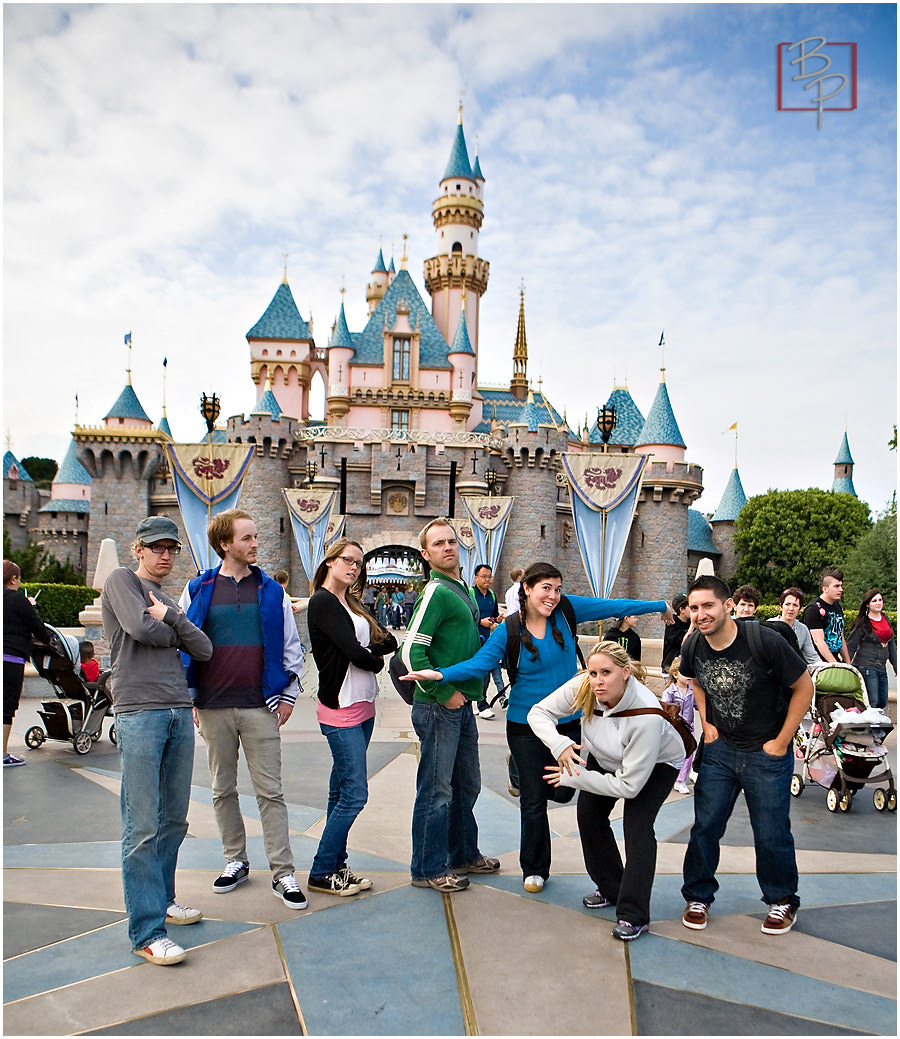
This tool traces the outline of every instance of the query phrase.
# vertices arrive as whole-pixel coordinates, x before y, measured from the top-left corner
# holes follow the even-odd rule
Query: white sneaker
[[[532,875],[525,878],[524,883],[524,889],[530,893],[538,893],[542,891],[545,883],[544,878],[538,875]]]
[[[482,711],[478,712],[480,716],[486,720],[492,720],[496,717],[494,711],[488,707],[487,709]]]
[[[134,954],[143,958],[156,965],[171,965],[181,962],[186,956],[185,950],[166,937],[159,937],[144,947],[133,949]]]
[[[166,916],[166,924],[171,924],[182,925],[193,924],[200,921],[203,916],[202,912],[196,909],[182,906],[174,902],[167,907]]]
[[[473,714],[477,718],[480,714],[479,709],[473,704],[472,708]]]
[[[674,785],[674,789],[677,793],[682,794],[690,794],[690,789],[687,783],[681,782],[676,782]]]

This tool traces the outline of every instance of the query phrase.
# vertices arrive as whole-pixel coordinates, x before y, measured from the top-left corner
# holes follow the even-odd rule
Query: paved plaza
[[[188,835],[179,857],[178,900],[203,910],[203,922],[169,931],[190,952],[184,963],[161,970],[133,956],[127,936],[120,872],[119,760],[106,734],[85,757],[59,741],[25,752],[22,735],[37,719],[38,697],[53,695],[45,682],[29,677],[10,745],[29,765],[4,771],[4,1035],[896,1035],[896,814],[875,812],[869,787],[859,792],[848,814],[829,814],[823,789],[811,786],[792,805],[803,905],[792,934],[774,937],[759,932],[764,912],[754,875],[754,857],[746,811],[739,805],[724,840],[719,892],[707,931],[689,931],[681,925],[680,867],[692,819],[692,797],[672,794],[658,816],[659,860],[653,896],[651,933],[628,945],[612,939],[613,910],[587,911],[580,900],[592,887],[584,871],[573,805],[552,808],[553,875],[541,894],[525,894],[518,864],[519,811],[506,789],[504,719],[479,722],[484,787],[477,806],[482,852],[502,859],[500,875],[473,877],[470,889],[450,897],[410,886],[408,870],[417,745],[407,707],[384,681],[369,759],[370,802],[351,832],[351,867],[374,880],[374,890],[345,900],[310,892],[307,910],[294,912],[272,897],[255,798],[242,762],[240,786],[250,842],[251,880],[227,895],[213,894],[212,883],[223,865],[202,741],[197,743]],[[326,808],[330,753],[315,721],[315,702],[307,692],[284,731],[284,781],[298,878],[304,888]],[[303,680],[307,691],[315,689],[314,673]]]

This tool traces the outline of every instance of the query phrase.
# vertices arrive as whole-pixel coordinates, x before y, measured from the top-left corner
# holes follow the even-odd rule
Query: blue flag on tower
[[[130,332],[124,335],[124,344],[130,346],[132,342],[132,333]]]

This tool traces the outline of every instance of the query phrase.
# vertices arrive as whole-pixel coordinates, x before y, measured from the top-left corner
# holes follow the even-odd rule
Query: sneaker
[[[545,882],[544,878],[538,875],[526,876],[524,880],[524,888],[527,892],[534,893],[542,892]]]
[[[166,913],[166,924],[186,925],[195,923],[200,921],[203,916],[202,912],[196,909],[182,906],[174,902],[168,905]]]
[[[708,918],[709,904],[696,901],[692,901],[687,904],[682,917],[682,922],[685,927],[692,929],[701,930],[707,928]]]
[[[466,889],[470,883],[467,877],[459,876],[452,872],[432,878],[426,879],[413,879],[411,882],[412,886],[423,888],[428,887],[432,888],[443,893],[452,893]]]
[[[249,876],[249,863],[241,860],[230,860],[221,874],[213,883],[213,889],[215,893],[226,893],[231,891],[239,884],[247,880]]]
[[[455,872],[459,874],[491,874],[499,872],[501,864],[499,859],[486,857],[482,855],[480,858],[462,867],[455,869]]]
[[[374,883],[370,879],[353,874],[346,863],[339,871],[351,885],[356,884],[361,891],[372,889]]]
[[[513,781],[508,771],[508,790],[511,796],[518,798],[520,795],[520,789]],[[511,754],[507,752],[506,759],[507,770],[509,767],[511,758]]]
[[[343,897],[358,894],[361,889],[358,884],[350,882],[348,874],[342,871],[321,875],[310,875],[308,882],[309,890]]]
[[[761,927],[762,932],[768,934],[781,934],[789,932],[795,923],[798,908],[787,902],[785,903],[770,904],[767,916]]]
[[[7,752],[3,758],[3,767],[12,767],[21,766],[26,764],[25,760]]]
[[[473,704],[472,710],[473,714],[476,718],[480,716],[480,712],[476,705]]]
[[[156,939],[143,948],[134,948],[133,953],[157,965],[171,965],[181,962],[186,956],[185,950],[164,936]]]
[[[308,902],[293,873],[284,876],[273,882],[272,888],[274,896],[281,899],[285,905],[292,909],[301,910],[308,906]]]
[[[681,782],[676,782],[674,785],[674,789],[677,793],[685,795],[691,792],[689,787],[687,783]]]
[[[610,934],[623,941],[629,941],[636,940],[642,934],[649,931],[649,924],[637,925],[627,921],[619,921]]]
[[[490,708],[478,712],[480,717],[486,720],[492,720],[496,718],[495,712]]]
[[[599,909],[611,906],[612,904],[599,890],[595,890],[592,894],[585,896],[582,901],[584,906],[589,909]]]

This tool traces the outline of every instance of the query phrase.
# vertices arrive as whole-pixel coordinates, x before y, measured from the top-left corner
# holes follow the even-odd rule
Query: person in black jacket
[[[32,636],[45,641],[49,640],[50,634],[40,619],[31,600],[19,591],[21,572],[17,563],[3,559],[3,700],[3,767],[26,765],[25,760],[8,752],[8,743],[14,717],[18,707],[23,686],[25,663],[30,654]]]
[[[672,602],[672,608],[675,618],[674,623],[665,628],[663,639],[662,671],[667,672],[675,658],[680,655],[682,643],[689,630],[691,623],[687,597],[683,595],[677,595]]]
[[[347,839],[350,828],[367,801],[366,752],[374,726],[377,687],[375,675],[384,668],[384,656],[398,649],[395,637],[381,627],[365,609],[359,597],[367,576],[360,544],[341,537],[327,551],[313,578],[314,593],[308,604],[308,620],[311,646],[319,677],[317,717],[333,755],[326,823],[309,875],[309,890],[341,896],[353,895],[372,887],[371,880],[354,875],[347,864]]]
[[[619,618],[613,626],[609,628],[603,638],[608,641],[612,641],[622,646],[632,661],[640,662],[641,658],[642,646],[640,637],[635,629],[637,618],[633,616],[624,616]]]

